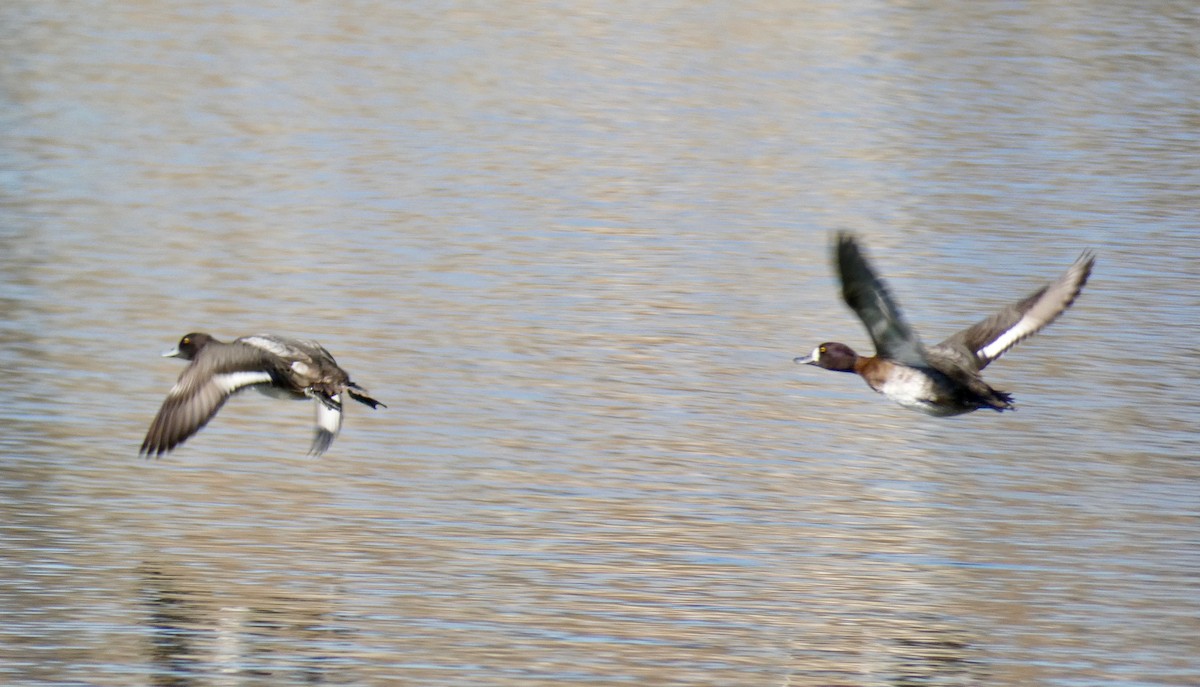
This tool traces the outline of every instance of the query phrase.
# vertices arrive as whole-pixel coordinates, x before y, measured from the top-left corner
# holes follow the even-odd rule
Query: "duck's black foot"
[[[314,391],[310,395],[319,401],[323,405],[331,411],[338,413],[342,412],[342,403],[329,394],[321,391]]]

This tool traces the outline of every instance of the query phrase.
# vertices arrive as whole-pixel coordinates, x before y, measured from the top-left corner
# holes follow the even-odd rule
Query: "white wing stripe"
[[[242,372],[224,373],[214,375],[211,382],[226,394],[230,394],[251,385],[267,383],[272,381],[271,375],[265,371],[240,371]]]
[[[1025,315],[1016,324],[986,346],[977,351],[976,356],[984,360],[992,360],[1025,337],[1035,333],[1045,322],[1040,318]]]

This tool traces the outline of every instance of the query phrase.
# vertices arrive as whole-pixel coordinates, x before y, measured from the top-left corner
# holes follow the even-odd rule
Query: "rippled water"
[[[1200,683],[1200,464],[1196,460],[1200,148],[1199,13],[1192,3],[660,3],[204,3],[166,2],[0,4],[0,390],[0,680],[7,684],[170,685],[315,684],[643,685],[1183,685]],[[857,230],[917,327],[934,341],[1056,276],[1086,247],[1100,258],[1084,296],[1058,323],[987,370],[990,381],[1016,395],[1020,412],[933,420],[891,405],[856,379],[790,363],[823,339],[866,347],[865,331],[839,299],[827,252],[833,230]],[[345,430],[325,459],[306,458],[312,408],[251,395],[233,399],[206,430],[160,462],[136,458],[143,432],[182,366],[157,354],[197,328],[228,338],[263,331],[318,337],[388,409],[350,408]]]

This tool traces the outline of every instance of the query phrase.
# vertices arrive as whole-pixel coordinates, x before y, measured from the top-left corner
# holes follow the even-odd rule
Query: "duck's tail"
[[[992,398],[987,399],[987,406],[999,412],[1010,410],[1015,411],[1016,407],[1013,401],[1013,396],[1008,393],[992,389]]]
[[[351,398],[374,409],[381,407],[387,408],[386,405],[369,396],[364,388],[352,382],[348,382],[347,387],[347,392]]]

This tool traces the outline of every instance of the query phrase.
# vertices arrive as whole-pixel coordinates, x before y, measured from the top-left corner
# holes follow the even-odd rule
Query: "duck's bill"
[[[820,347],[818,346],[813,349],[808,356],[799,356],[793,359],[793,362],[797,364],[817,364],[820,354]]]
[[[179,357],[181,353],[178,347],[176,347],[162,353],[162,357]]]

